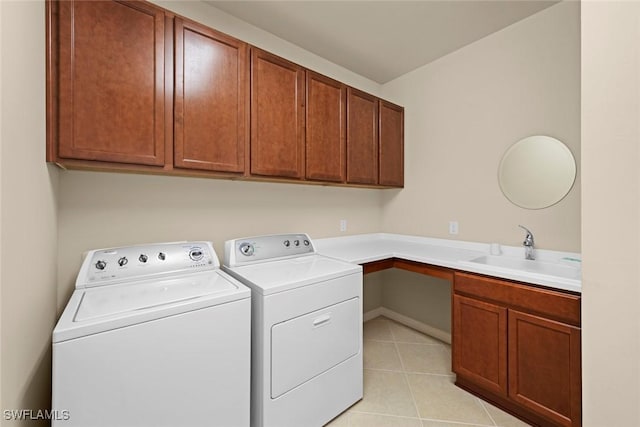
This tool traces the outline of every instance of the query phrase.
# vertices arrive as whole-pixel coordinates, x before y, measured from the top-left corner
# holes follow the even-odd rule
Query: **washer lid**
[[[295,258],[274,261],[270,261],[232,268],[224,268],[230,273],[253,289],[264,295],[270,294],[308,285],[354,273],[360,273],[363,269],[359,265],[319,255],[308,255]]]
[[[127,326],[143,322],[250,297],[250,290],[220,270],[189,274],[161,280],[149,280],[94,288],[78,289],[74,292],[53,333],[53,341],[56,342]]]
[[[173,303],[222,292],[237,290],[237,286],[218,274],[201,274],[165,280],[146,282],[116,286],[96,288],[85,291],[73,321],[80,322],[94,319]]]

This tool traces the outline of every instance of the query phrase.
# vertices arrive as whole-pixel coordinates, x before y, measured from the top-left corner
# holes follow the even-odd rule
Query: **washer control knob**
[[[144,254],[140,254],[139,258],[137,259],[142,263],[146,263],[148,260],[148,256]]]
[[[166,258],[166,254],[162,252],[158,253],[158,259],[162,261],[164,261]]]
[[[309,240],[305,239],[303,242],[305,246],[309,246],[310,244]]]
[[[239,250],[242,254],[246,256],[250,256],[253,255],[254,251],[254,246],[248,242],[244,242],[239,246]]]
[[[123,266],[124,266],[128,263],[128,259],[125,257],[120,257],[118,261],[118,265],[122,267]]]
[[[204,256],[204,254],[201,248],[197,247],[196,248],[192,248],[189,253],[189,256],[191,260],[196,261],[200,261]]]
[[[290,242],[289,240],[285,240],[283,243],[285,247],[289,247],[290,246]]]
[[[103,270],[105,269],[107,264],[106,261],[100,260],[98,260],[95,265],[95,268],[99,270]]]
[[[297,248],[300,244],[300,241],[299,240],[295,240],[294,243],[294,244]]]

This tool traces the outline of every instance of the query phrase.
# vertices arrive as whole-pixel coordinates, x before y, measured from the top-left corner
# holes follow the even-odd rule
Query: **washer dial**
[[[254,251],[254,247],[251,243],[245,242],[239,245],[239,252],[246,256],[250,256],[253,255]]]
[[[199,261],[204,257],[204,253],[201,248],[197,247],[190,249],[189,256],[189,258],[194,261]]]

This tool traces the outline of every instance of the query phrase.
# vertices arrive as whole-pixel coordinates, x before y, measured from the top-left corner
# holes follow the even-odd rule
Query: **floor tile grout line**
[[[363,342],[364,341],[383,342],[388,343],[392,342],[400,344],[405,344],[416,345],[427,346],[440,347],[445,348],[447,344],[445,343],[423,343],[417,342],[403,341],[389,340],[377,339],[367,338],[363,338]]]
[[[445,420],[438,419],[432,418],[420,418],[421,421],[431,421],[441,423],[445,423],[458,425],[463,426],[470,426],[477,427],[475,426],[490,427],[496,427],[492,425],[491,425],[475,423],[468,423],[459,421]]]
[[[418,417],[414,417],[399,415],[394,415],[383,413],[371,412],[367,411],[363,411],[351,410],[353,411],[349,411],[353,414],[359,414],[372,415],[385,417],[400,418],[407,419],[420,420],[422,419]]]
[[[495,420],[491,415],[488,410],[488,409],[482,399],[476,398],[489,417],[489,419],[493,422],[494,426],[498,426],[498,424]]]
[[[444,374],[424,372],[400,370],[377,368],[366,367],[362,369],[368,370],[385,372],[398,373],[405,373],[415,375],[426,375],[440,377],[446,377],[450,378],[454,377],[454,374]]]
[[[410,394],[417,416],[420,417],[420,413],[417,404],[409,379],[407,372],[406,373],[404,362],[399,350],[398,344],[395,340],[395,335],[390,327],[392,337],[394,338],[394,346],[401,364],[403,375],[407,384]]]

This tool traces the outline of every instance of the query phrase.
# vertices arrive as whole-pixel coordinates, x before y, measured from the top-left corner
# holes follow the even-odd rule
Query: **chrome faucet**
[[[524,239],[523,245],[525,249],[525,259],[530,260],[535,260],[534,249],[534,237],[531,231],[521,225],[517,225],[526,231],[525,241]]]

